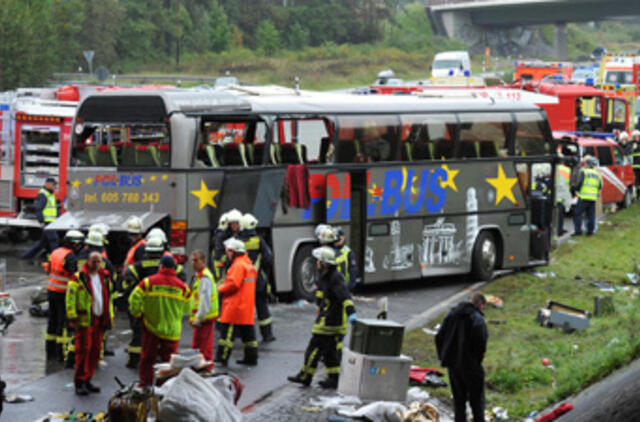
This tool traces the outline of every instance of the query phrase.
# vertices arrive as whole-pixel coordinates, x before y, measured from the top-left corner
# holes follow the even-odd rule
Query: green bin
[[[400,356],[402,345],[403,340],[404,326],[395,322],[387,320],[367,319],[357,319],[352,326],[349,349],[355,352],[368,355],[389,356]]]

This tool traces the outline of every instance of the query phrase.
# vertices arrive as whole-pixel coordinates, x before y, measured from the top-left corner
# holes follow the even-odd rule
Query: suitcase
[[[153,392],[153,388],[143,388],[137,387],[135,382],[126,388],[116,377],[116,380],[121,387],[109,400],[108,409],[108,420],[112,422],[146,422],[149,414],[158,415],[158,403],[157,398]]]

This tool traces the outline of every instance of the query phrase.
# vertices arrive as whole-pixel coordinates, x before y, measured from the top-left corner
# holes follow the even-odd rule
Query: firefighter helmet
[[[152,229],[151,229],[149,233],[147,234],[146,239],[148,242],[151,238],[156,237],[160,238],[163,244],[167,242],[167,238],[165,232],[160,228],[156,227]]]
[[[257,227],[258,223],[258,220],[252,214],[248,213],[247,213],[242,216],[242,218],[240,222],[240,228],[243,230],[253,230]]]
[[[640,136],[640,130],[637,130],[637,129],[632,132],[632,137]]]
[[[98,247],[103,247],[104,245],[104,237],[102,233],[96,230],[92,231],[89,231],[89,232],[84,242],[88,245]]]
[[[224,247],[229,250],[239,253],[244,253],[246,252],[245,243],[242,241],[234,237],[231,237],[224,242]]]
[[[220,216],[218,224],[218,229],[222,230],[226,230],[228,227],[228,218],[227,220],[228,215],[227,214],[229,213],[224,213]]]
[[[131,234],[138,234],[142,233],[143,229],[142,228],[142,221],[139,217],[135,216],[131,216],[127,221],[127,232]]]
[[[333,243],[337,241],[337,239],[336,232],[330,226],[326,226],[328,227],[323,228],[319,234],[318,237],[319,242],[324,245]]]
[[[163,252],[164,250],[164,243],[161,237],[157,236],[152,236],[147,239],[147,242],[145,246],[145,252],[149,252],[154,253]]]
[[[235,222],[240,223],[241,220],[243,215],[240,211],[236,209],[232,209],[232,210],[227,213],[226,212],[227,218],[227,222],[230,223]]]
[[[624,140],[628,140],[629,138],[629,136],[627,132],[625,131],[621,131],[618,137],[620,141]]]
[[[332,265],[336,265],[336,254],[334,249],[330,247],[326,246],[316,248],[312,250],[312,256],[324,264]]]
[[[83,243],[84,239],[84,237],[83,233],[77,230],[70,230],[65,233],[64,240],[70,243],[76,244]]]

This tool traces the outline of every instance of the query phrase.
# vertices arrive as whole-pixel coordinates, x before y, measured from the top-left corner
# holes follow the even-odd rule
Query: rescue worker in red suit
[[[194,250],[191,255],[191,261],[194,272],[193,278],[192,289],[193,300],[190,318],[190,322],[193,327],[192,348],[200,350],[203,356],[206,361],[213,361],[214,323],[219,314],[217,289],[213,275],[206,265],[206,255],[200,250]],[[213,370],[213,364],[208,367],[209,371]]]
[[[222,311],[219,319],[220,325],[220,336],[215,361],[226,367],[236,335],[240,336],[244,345],[244,358],[236,362],[240,364],[256,366],[258,358],[258,346],[254,327],[256,283],[257,273],[249,257],[246,253],[244,242],[236,238],[229,238],[224,243],[226,253],[228,260],[231,264],[228,270],[223,284],[218,290],[222,297]]]
[[[46,356],[49,363],[56,361],[64,361],[67,353],[67,347],[70,340],[65,309],[65,296],[69,280],[77,270],[77,255],[83,246],[84,237],[82,233],[76,230],[69,230],[63,238],[63,246],[53,251],[49,258],[49,262],[46,267],[48,274],[48,296],[49,308],[46,339]]]
[[[139,366],[139,375],[141,383],[146,386],[153,385],[153,367],[159,354],[161,362],[168,362],[172,354],[177,352],[182,328],[182,318],[191,311],[191,292],[188,286],[176,276],[176,264],[173,258],[168,255],[161,259],[158,273],[143,280],[135,287],[128,300],[131,316],[142,319],[142,351]]]
[[[68,284],[66,295],[66,311],[70,326],[75,329],[75,372],[74,379],[76,395],[86,395],[90,393],[99,393],[101,389],[90,381],[98,367],[103,341],[103,335],[112,325],[114,315],[110,298],[109,274],[107,270],[102,267],[102,257],[100,252],[95,251],[90,254],[88,259],[80,271],[73,275]]]

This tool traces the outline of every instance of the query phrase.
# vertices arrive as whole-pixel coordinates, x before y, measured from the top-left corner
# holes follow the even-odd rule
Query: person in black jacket
[[[332,247],[324,246],[313,250],[312,254],[317,260],[317,265],[320,272],[320,277],[317,283],[318,289],[322,289],[323,293],[320,300],[320,307],[316,321],[312,329],[312,336],[305,353],[304,363],[298,375],[287,377],[289,381],[309,386],[316,371],[319,361],[323,360],[326,367],[327,379],[319,382],[320,387],[331,389],[337,388],[340,371],[342,340],[347,331],[347,322],[352,323],[356,318],[355,308],[342,274],[336,268],[336,252]]]
[[[476,292],[471,297],[468,302],[461,302],[448,313],[435,337],[438,356],[443,366],[448,368],[454,404],[455,422],[466,422],[466,402],[469,401],[472,410],[474,422],[484,422],[485,418],[484,377],[484,370],[482,365],[488,338],[488,331],[482,311],[486,303],[486,299],[483,294]]]

